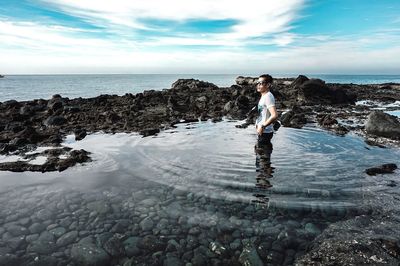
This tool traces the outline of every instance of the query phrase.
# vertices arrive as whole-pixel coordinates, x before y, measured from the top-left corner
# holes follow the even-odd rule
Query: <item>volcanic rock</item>
[[[366,131],[368,134],[372,134],[378,136],[387,137],[393,139],[400,139],[400,123],[396,117],[385,113],[381,111],[374,111],[369,114],[368,119],[365,126]]]

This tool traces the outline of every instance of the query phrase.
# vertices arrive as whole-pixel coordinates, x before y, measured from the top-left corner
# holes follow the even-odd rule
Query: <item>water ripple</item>
[[[138,177],[164,185],[177,187],[195,194],[230,201],[252,202],[261,198],[271,206],[286,208],[314,208],[318,206],[340,209],[360,206],[377,184],[368,179],[364,173],[364,169],[387,161],[400,153],[396,150],[384,150],[372,147],[365,149],[365,143],[359,138],[354,136],[340,137],[312,128],[302,130],[283,128],[273,138],[274,150],[272,154],[272,164],[275,168],[273,174],[260,185],[255,166],[254,144],[256,136],[252,128],[244,129],[236,129],[233,123],[225,122],[214,124],[205,122],[192,125],[182,125],[176,129],[174,134],[162,133],[157,137],[143,139],[133,142],[124,149],[120,158],[130,157],[129,161],[123,159],[119,162],[124,170]],[[189,127],[190,135],[185,127]]]

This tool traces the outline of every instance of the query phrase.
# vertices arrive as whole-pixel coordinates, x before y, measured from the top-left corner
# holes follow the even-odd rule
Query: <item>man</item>
[[[273,95],[270,91],[273,83],[273,79],[270,75],[264,74],[259,77],[257,84],[257,90],[261,95],[258,105],[258,111],[259,115],[256,121],[256,129],[258,134],[258,138],[256,146],[256,155],[257,153],[256,164],[259,168],[260,158],[263,163],[263,168],[270,167],[270,158],[272,151],[272,145],[271,140],[273,136],[273,124],[277,118],[277,113],[275,105],[275,99]]]

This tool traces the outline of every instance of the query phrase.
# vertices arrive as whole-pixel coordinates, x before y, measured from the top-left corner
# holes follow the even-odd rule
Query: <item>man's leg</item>
[[[272,169],[270,168],[271,160],[271,156],[273,148],[272,145],[271,140],[273,136],[273,133],[264,133],[260,136],[258,136],[258,139],[255,147],[256,157],[256,168],[259,172],[260,169],[264,171],[268,172],[268,169]]]

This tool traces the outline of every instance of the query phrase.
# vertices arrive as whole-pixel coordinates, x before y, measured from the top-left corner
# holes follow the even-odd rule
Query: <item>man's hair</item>
[[[273,81],[273,79],[271,75],[267,74],[262,74],[264,75],[260,75],[259,78],[261,78],[265,79],[265,82],[270,83],[274,82]]]

